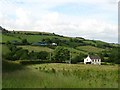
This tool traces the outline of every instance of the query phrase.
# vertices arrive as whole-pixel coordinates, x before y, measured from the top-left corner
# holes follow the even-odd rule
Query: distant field
[[[21,41],[21,39],[27,39],[30,43],[37,42],[41,41],[43,38],[51,38],[49,39],[54,38],[58,38],[63,40],[67,40],[70,38],[57,36],[41,35],[32,35],[18,34],[12,34],[8,35],[2,34],[3,35],[0,34],[2,37],[2,41],[0,41],[1,42],[5,42],[14,40]]]
[[[86,52],[72,48],[66,47],[65,48],[69,50],[72,55],[72,57],[73,57],[80,54],[81,53],[87,54],[87,52]]]
[[[2,34],[2,41],[0,42],[5,42],[14,40],[21,41],[20,39],[15,37]]]
[[[23,45],[25,46],[17,46],[19,47],[23,47],[21,48],[26,49],[30,51],[40,52],[41,51],[52,52],[54,50],[52,49],[47,47],[35,46],[25,45],[27,46]]]
[[[99,65],[101,66],[95,65],[91,65],[73,64],[54,64],[56,63],[48,64],[43,64],[29,65],[21,67],[22,66],[17,63],[9,62],[8,65],[3,63],[9,67],[4,67],[5,70],[5,68],[10,71],[8,71],[3,73],[3,88],[117,88],[118,86],[118,67],[117,65],[111,66],[113,65]],[[13,66],[15,68],[12,68]],[[13,64],[15,65],[10,65]],[[10,66],[11,68],[9,68]]]
[[[55,50],[47,47],[35,46],[25,45],[27,46],[23,45],[25,46],[17,46],[19,47],[23,47],[21,48],[26,49],[30,51],[40,52],[41,51],[53,52]],[[71,54],[72,52],[72,57],[73,57],[80,54],[80,53],[84,53],[87,54],[87,53],[73,48],[66,47],[64,48],[68,48],[66,49],[70,50]]]
[[[103,51],[104,49],[99,48],[92,46],[80,46],[76,48],[76,49],[84,51],[89,52],[97,53]]]
[[[22,39],[26,39],[30,42],[32,43],[33,42],[38,42],[45,38],[51,38],[49,39],[53,38],[57,38],[65,40],[68,40],[68,38],[66,37],[52,36],[46,35],[31,35],[19,34],[15,34],[15,37],[20,37]],[[13,35],[14,35],[14,34],[13,33]]]
[[[4,55],[9,52],[10,52],[10,51],[6,45],[1,45],[0,43],[0,47],[2,47],[2,54]]]

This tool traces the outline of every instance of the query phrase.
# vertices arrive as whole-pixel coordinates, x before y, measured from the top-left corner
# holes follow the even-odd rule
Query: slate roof
[[[95,55],[90,55],[88,56],[92,59],[101,59],[99,56]]]

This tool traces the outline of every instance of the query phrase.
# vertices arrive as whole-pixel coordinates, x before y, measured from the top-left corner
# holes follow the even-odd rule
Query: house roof
[[[88,56],[92,59],[101,59],[99,56],[95,55],[90,55]]]

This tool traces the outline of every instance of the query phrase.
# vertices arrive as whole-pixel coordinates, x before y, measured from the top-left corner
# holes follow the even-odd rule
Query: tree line
[[[71,53],[70,50],[67,49],[62,46],[57,46],[54,51],[55,52],[50,52],[42,51],[38,52],[30,51],[30,52],[27,50],[20,47],[18,47],[15,45],[9,42],[6,43],[6,44],[10,51],[10,52],[3,56],[3,58],[7,59],[8,60],[49,60],[57,62],[65,62],[66,60],[70,60],[71,63],[83,62],[84,58],[86,58],[87,55],[83,53],[81,53],[73,57],[71,57]],[[119,64],[120,63],[119,60],[120,56],[119,55],[120,48],[116,47],[117,48],[114,48],[109,51],[103,51],[98,54],[101,58],[103,62],[108,62],[115,63]],[[104,60],[104,57],[108,57],[108,59],[106,60]],[[26,43],[26,42],[27,41],[23,42]]]

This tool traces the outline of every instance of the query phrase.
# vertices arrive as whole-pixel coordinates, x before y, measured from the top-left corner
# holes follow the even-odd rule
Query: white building
[[[101,58],[98,56],[88,55],[87,58],[84,59],[84,64],[96,64],[101,65]]]
[[[57,46],[57,43],[52,43],[51,45],[53,46]]]

